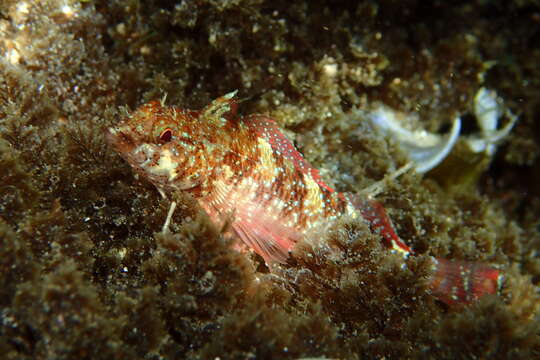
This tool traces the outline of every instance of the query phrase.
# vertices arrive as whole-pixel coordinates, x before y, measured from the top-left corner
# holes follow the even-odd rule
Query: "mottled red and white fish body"
[[[274,120],[262,115],[236,116],[236,105],[233,92],[215,100],[202,110],[196,111],[164,106],[161,101],[154,101],[140,107],[106,134],[107,140],[135,171],[155,185],[163,196],[180,190],[190,193],[218,226],[231,219],[231,228],[245,244],[262,256],[267,263],[285,262],[296,242],[316,232],[323,231],[341,216],[361,217],[367,221],[374,232],[380,233],[387,247],[406,256],[413,252],[397,235],[381,204],[371,200],[336,192],[322,180],[317,170],[310,165],[283,134]],[[501,278],[499,272],[485,265],[434,259],[434,272],[431,287],[435,295],[446,303],[467,303],[485,294],[495,293]]]

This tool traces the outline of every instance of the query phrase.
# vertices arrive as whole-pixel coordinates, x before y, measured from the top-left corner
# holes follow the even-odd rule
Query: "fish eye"
[[[172,138],[172,129],[168,128],[164,129],[159,136],[159,139],[164,142],[170,142]]]

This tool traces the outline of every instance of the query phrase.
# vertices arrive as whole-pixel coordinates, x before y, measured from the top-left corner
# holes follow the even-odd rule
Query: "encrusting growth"
[[[264,258],[267,264],[286,261],[290,251],[299,240],[323,231],[341,216],[361,217],[367,221],[373,232],[378,232],[389,249],[407,256],[413,252],[397,235],[382,205],[375,201],[358,195],[339,193],[323,182],[317,170],[310,165],[282,133],[274,120],[262,115],[236,116],[237,105],[234,99],[235,91],[215,100],[202,110],[196,111],[164,106],[163,102],[153,101],[140,107],[116,126],[108,129],[106,136],[108,143],[141,175],[155,185],[163,196],[179,191],[189,192],[218,226],[230,219],[233,231],[244,243]],[[433,274],[429,280],[431,290],[436,297],[447,304],[469,303],[487,294],[496,294],[503,276],[497,270],[481,263],[457,261],[432,258]],[[173,203],[164,228],[166,230],[174,207]]]

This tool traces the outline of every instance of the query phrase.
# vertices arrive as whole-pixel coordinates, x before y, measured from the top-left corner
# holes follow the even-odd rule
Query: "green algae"
[[[536,47],[538,3],[531,1],[480,3],[360,2],[266,2],[259,0],[153,2],[125,1],[48,1],[38,3],[5,1],[0,6],[0,353],[7,359],[138,358],[291,358],[309,357],[348,358],[532,358],[540,354],[537,287],[540,276],[538,216],[540,212],[538,115],[540,78],[538,67],[540,53]],[[167,102],[196,109],[218,96],[239,88],[242,113],[260,112],[272,114],[329,183],[343,191],[360,191],[408,161],[394,143],[376,136],[361,118],[351,116],[351,111],[379,101],[406,112],[419,112],[423,127],[436,132],[455,115],[466,112],[478,88],[484,84],[497,90],[520,120],[506,144],[500,148],[487,169],[469,179],[432,174],[425,178],[409,173],[390,184],[378,198],[385,204],[401,237],[417,251],[403,270],[398,256],[388,254],[364,223],[345,218],[319,239],[308,239],[297,246],[288,264],[269,272],[257,256],[236,253],[222,229],[215,229],[190,199],[181,197],[170,236],[159,233],[169,205],[149,184],[134,177],[128,166],[104,143],[103,130],[120,119],[127,109],[167,94]],[[433,300],[423,279],[430,273],[426,254],[451,258],[488,261],[499,265],[507,275],[502,293],[465,308],[450,309]],[[449,166],[459,173],[460,164]],[[486,70],[487,61],[496,63]]]

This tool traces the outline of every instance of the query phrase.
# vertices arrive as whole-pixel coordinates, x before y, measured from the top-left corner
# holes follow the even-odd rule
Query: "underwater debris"
[[[414,115],[406,115],[402,113],[398,113],[386,106],[382,105],[367,114],[367,116],[375,126],[379,130],[384,134],[388,134],[397,140],[402,148],[416,164],[415,168],[417,172],[424,173],[439,165],[449,153],[457,141],[461,127],[461,122],[460,118],[456,118],[449,133],[444,136],[430,133],[424,130],[411,131],[403,127],[401,124],[408,121],[403,117],[409,117]]]
[[[394,253],[401,253],[405,258],[414,252],[398,237],[382,204],[370,199],[353,194],[338,193],[324,182],[316,169],[310,165],[283,134],[274,120],[263,115],[252,115],[240,118],[236,116],[235,90],[215,100],[201,111],[196,111],[164,106],[163,101],[153,101],[142,106],[115,127],[110,128],[106,134],[107,140],[139,175],[147,179],[165,196],[181,191],[191,194],[215,224],[221,227],[229,221],[234,232],[246,245],[262,257],[270,268],[276,263],[285,263],[296,244],[303,239],[325,231],[340,217],[363,218],[374,233],[380,234],[384,245]],[[432,273],[428,280],[432,293],[440,300],[450,305],[470,303],[485,295],[497,293],[503,279],[499,271],[484,264],[472,262],[455,262],[431,257]],[[168,224],[176,205],[173,201],[166,222]]]
[[[458,140],[461,127],[461,120],[458,116],[453,122],[451,130],[445,135],[434,134],[422,129],[413,131],[406,128],[406,124],[411,123],[415,115],[399,113],[384,105],[380,105],[365,115],[380,132],[389,135],[397,141],[401,147],[416,164],[415,168],[417,172],[422,173],[428,172],[439,165],[450,153]],[[464,140],[472,152],[479,153],[485,151],[489,156],[495,152],[496,144],[509,134],[518,118],[505,109],[501,99],[497,97],[495,91],[480,88],[474,99],[473,111],[480,130],[479,134],[465,137]],[[505,113],[511,121],[501,129],[497,130],[498,121]]]
[[[474,114],[481,131],[479,135],[474,135],[468,136],[465,140],[471,150],[476,153],[485,152],[489,155],[493,155],[496,149],[497,144],[510,133],[517,120],[517,116],[513,114],[505,107],[501,98],[497,96],[496,92],[482,87],[475,96],[474,101]],[[506,115],[510,121],[502,128],[497,130],[499,120]]]

